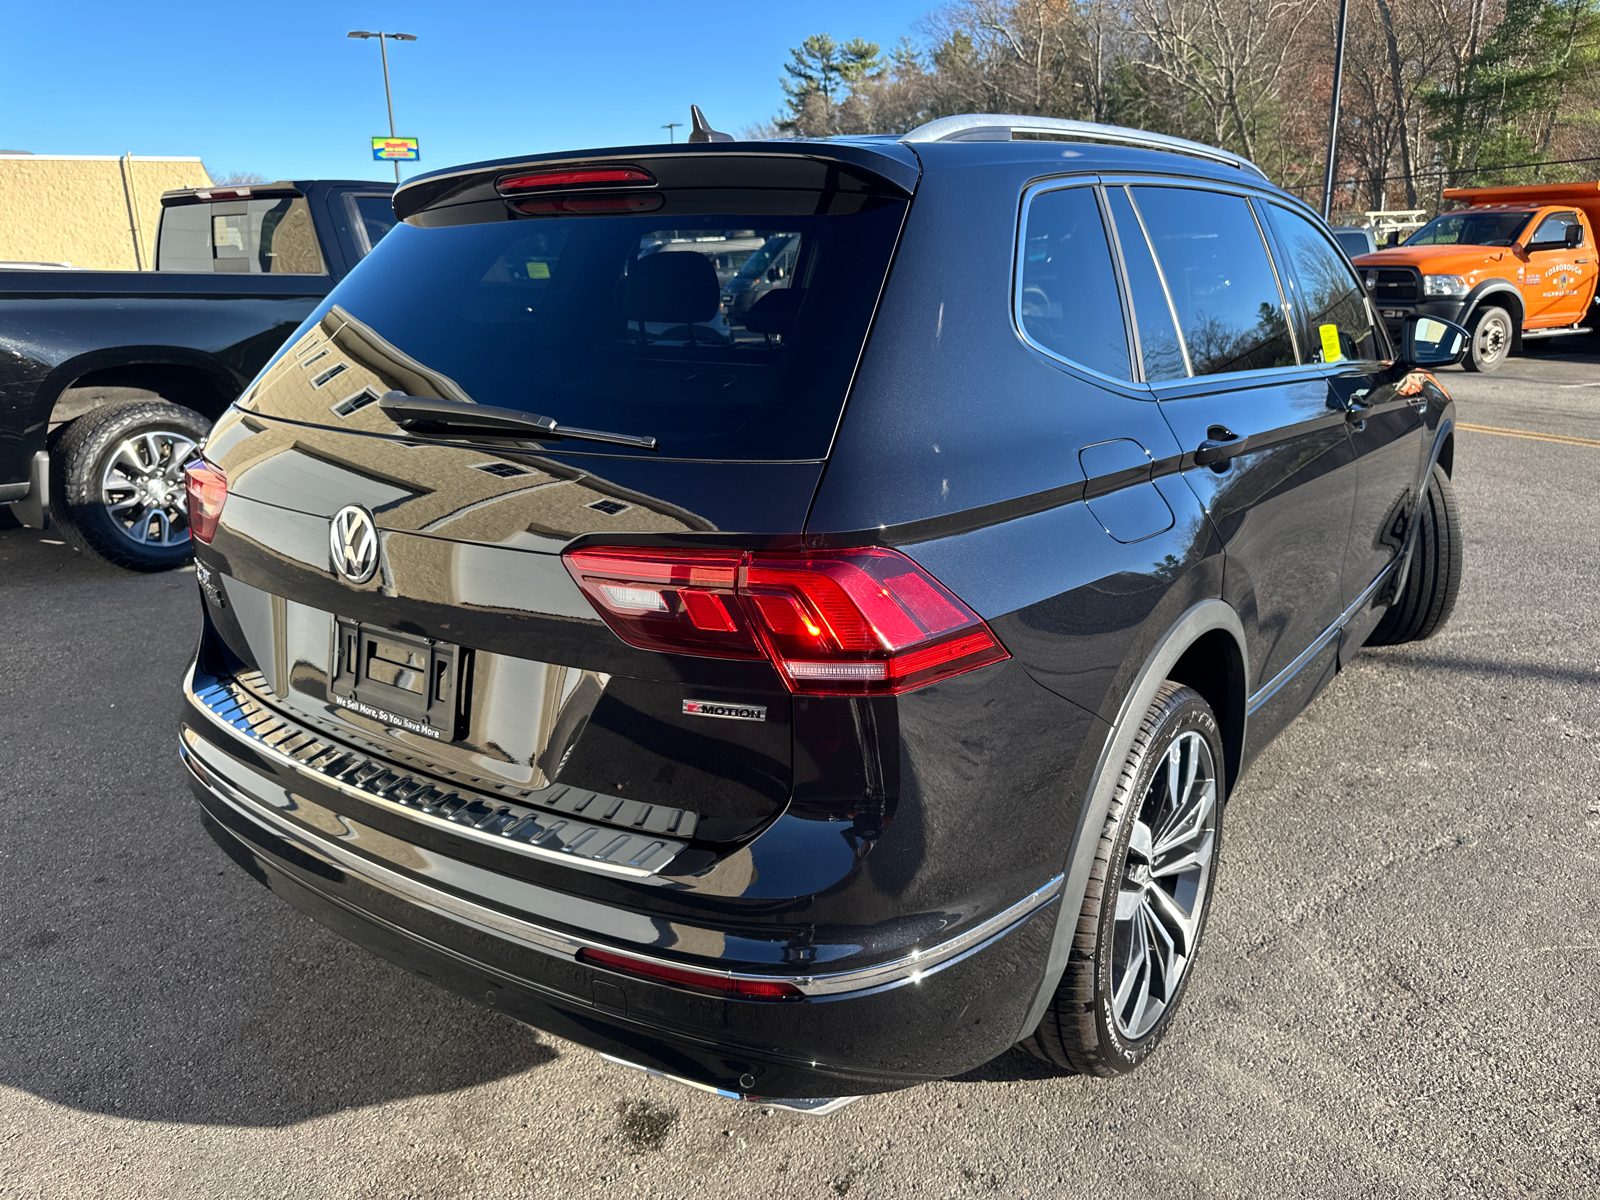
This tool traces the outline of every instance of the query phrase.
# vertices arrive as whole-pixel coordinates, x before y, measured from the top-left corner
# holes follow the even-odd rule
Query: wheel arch
[[[1221,599],[1203,600],[1186,610],[1148,652],[1123,700],[1101,748],[1068,853],[1064,883],[1055,912],[1056,921],[1044,975],[1015,1041],[1021,1041],[1033,1032],[1044,1014],[1065,970],[1100,834],[1121,774],[1121,764],[1133,745],[1142,717],[1162,683],[1170,678],[1195,688],[1211,705],[1224,732],[1226,795],[1235,787],[1246,736],[1248,661],[1243,625],[1236,611]]]
[[[1512,321],[1512,353],[1520,353],[1522,348],[1522,329],[1526,317],[1525,304],[1521,291],[1506,281],[1497,279],[1480,284],[1470,292],[1463,308],[1460,324],[1467,325],[1485,305],[1506,308]]]
[[[140,397],[128,393],[142,393],[188,407],[213,420],[220,416],[247,382],[212,356],[183,347],[125,347],[112,351],[94,351],[62,362],[49,373],[35,394],[28,429],[39,441],[29,451],[42,448],[50,428],[106,405]]]

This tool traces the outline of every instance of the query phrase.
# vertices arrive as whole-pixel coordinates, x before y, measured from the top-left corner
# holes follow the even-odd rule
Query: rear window
[[[905,206],[904,201],[854,198],[849,211],[824,215],[826,193],[767,194],[757,213],[683,212],[676,201],[670,214],[538,217],[426,228],[398,224],[311,318],[315,323],[335,304],[357,327],[347,336],[392,355],[392,365],[365,363],[380,377],[373,387],[409,390],[419,378],[444,377],[441,394],[552,417],[562,425],[657,437],[662,457],[759,460],[816,459],[826,455],[889,263]],[[547,450],[577,453],[635,453],[593,443],[548,441]],[[340,419],[325,407],[303,414],[285,391],[282,416],[329,421]],[[273,388],[265,388],[257,403],[273,412]]]
[[[163,211],[158,243],[157,270],[178,272],[261,274],[324,274],[325,270],[307,202],[300,196],[168,205]]]

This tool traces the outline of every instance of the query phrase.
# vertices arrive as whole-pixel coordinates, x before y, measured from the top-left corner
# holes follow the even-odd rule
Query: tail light
[[[744,999],[767,1000],[795,1000],[803,998],[803,993],[792,983],[782,980],[741,977],[677,967],[598,949],[584,948],[576,954],[580,962],[686,987],[715,992]]]
[[[565,564],[598,612],[623,640],[641,648],[716,657],[770,659],[792,692],[814,694],[899,694],[1009,657],[982,618],[905,555],[882,547],[786,555],[732,550],[675,551],[635,548],[585,548],[566,553]]]
[[[192,537],[205,544],[211,544],[227,495],[227,480],[223,471],[202,459],[196,459],[185,465],[188,517]]]

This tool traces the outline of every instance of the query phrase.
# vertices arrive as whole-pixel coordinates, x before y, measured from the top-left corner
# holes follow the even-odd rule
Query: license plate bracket
[[[330,690],[336,704],[390,724],[438,739],[454,740],[462,715],[459,704],[464,653],[458,646],[335,616],[334,626],[333,669]]]

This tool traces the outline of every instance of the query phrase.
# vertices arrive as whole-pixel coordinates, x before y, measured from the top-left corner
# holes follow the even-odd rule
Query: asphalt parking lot
[[[1461,420],[1455,475],[1467,540],[1467,580],[1453,622],[1430,642],[1364,654],[1256,764],[1230,805],[1218,903],[1181,1026],[1139,1074],[1116,1082],[1057,1076],[1019,1051],[961,1079],[861,1101],[830,1118],[810,1118],[731,1104],[640,1075],[443,993],[314,926],[232,866],[200,828],[174,752],[174,692],[190,646],[196,601],[189,572],[144,578],[97,569],[43,533],[0,530],[0,764],[0,1196],[325,1197],[675,1196],[879,1197],[1586,1196],[1600,1193],[1600,522],[1600,347],[1555,346],[1486,378],[1447,372]]]

